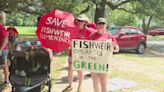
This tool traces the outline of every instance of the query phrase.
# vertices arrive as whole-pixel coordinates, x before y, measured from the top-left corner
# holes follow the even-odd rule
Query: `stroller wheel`
[[[41,86],[39,86],[30,91],[28,92],[41,92]]]
[[[15,89],[12,85],[12,91],[10,92],[15,92]]]
[[[51,92],[52,83],[51,80],[48,80],[48,92]]]

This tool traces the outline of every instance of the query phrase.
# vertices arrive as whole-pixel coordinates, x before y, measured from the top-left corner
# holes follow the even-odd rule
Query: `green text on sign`
[[[74,64],[73,62],[74,68],[78,69],[87,70],[101,71],[108,71],[108,64],[101,64],[90,62],[81,61],[77,60],[74,60]]]

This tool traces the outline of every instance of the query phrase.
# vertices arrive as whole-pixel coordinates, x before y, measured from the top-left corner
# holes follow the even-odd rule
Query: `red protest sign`
[[[77,33],[78,31],[74,23],[74,16],[70,13],[59,10],[55,10],[41,17],[41,19],[40,19],[38,27],[36,31],[36,34],[43,47],[49,48],[56,52],[59,52],[66,49],[70,46],[71,40],[71,39],[76,38]]]

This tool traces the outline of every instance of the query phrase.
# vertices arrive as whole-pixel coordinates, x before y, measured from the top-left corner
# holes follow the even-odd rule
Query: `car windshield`
[[[116,27],[111,27],[107,29],[107,33],[108,32],[113,35],[119,32],[120,28]]]

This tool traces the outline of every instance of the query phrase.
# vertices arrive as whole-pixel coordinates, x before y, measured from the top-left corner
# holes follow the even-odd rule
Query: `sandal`
[[[67,86],[62,92],[67,92],[72,91],[73,88],[71,86]]]

